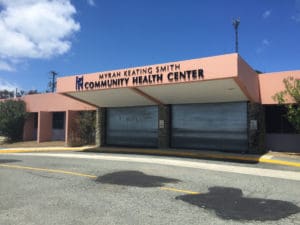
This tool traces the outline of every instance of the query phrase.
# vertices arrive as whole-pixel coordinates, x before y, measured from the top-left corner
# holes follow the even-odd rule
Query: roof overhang
[[[59,78],[57,84],[57,92],[90,104],[99,107],[114,107],[137,106],[175,104],[202,103],[227,102],[245,101],[252,100],[248,85],[255,77],[246,65],[240,66],[243,62],[236,53],[225,55],[156,65],[147,66],[104,72]],[[239,78],[239,73],[243,74]]]
[[[137,106],[142,106],[162,104],[177,104],[200,103],[227,102],[244,101],[249,100],[243,92],[233,77],[232,79],[228,79],[209,81],[186,83],[152,86],[142,87],[122,88],[102,90],[67,93],[68,96],[99,107],[114,107]]]

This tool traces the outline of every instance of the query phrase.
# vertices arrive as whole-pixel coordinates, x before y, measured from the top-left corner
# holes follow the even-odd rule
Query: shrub
[[[23,134],[23,130],[26,117],[27,113],[26,112],[26,106],[24,101],[18,100],[17,101],[13,100],[6,100],[8,101],[0,102],[0,134],[8,138],[8,140],[12,142],[22,140]]]
[[[79,112],[78,116],[75,122],[71,128],[70,135],[70,140],[69,145],[72,146],[79,146],[91,144],[95,144],[95,112],[91,111],[81,111],[83,112]]]
[[[285,79],[284,78],[283,82],[285,86],[285,90],[277,93],[272,98],[280,104],[282,104],[287,108],[287,112],[286,117],[291,124],[293,125],[297,132],[298,133],[300,133],[300,80],[298,80],[292,77],[289,77]],[[288,98],[292,99],[294,102],[293,104],[289,104],[285,103],[288,102]]]

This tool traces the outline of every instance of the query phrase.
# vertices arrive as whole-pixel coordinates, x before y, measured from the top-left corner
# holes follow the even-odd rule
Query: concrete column
[[[158,108],[158,130],[159,128],[158,135],[158,147],[161,148],[169,148],[170,146],[170,121],[170,106],[168,105],[159,105]]]
[[[39,112],[38,119],[38,126],[37,137],[37,141],[38,143],[42,142],[51,141],[52,137],[52,112]]]
[[[106,125],[106,109],[104,108],[97,108],[96,111],[96,119],[95,136],[95,142],[97,147],[101,147],[105,145],[105,141]]]
[[[262,153],[266,151],[265,144],[265,113],[264,108],[261,104],[248,102],[248,107],[248,139],[249,153]]]

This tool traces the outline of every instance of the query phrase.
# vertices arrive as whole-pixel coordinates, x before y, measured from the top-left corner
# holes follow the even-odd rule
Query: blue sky
[[[234,52],[234,30],[231,22],[233,18],[240,17],[239,38],[239,53],[253,68],[266,72],[289,70],[300,70],[300,0],[200,0],[74,0],[0,0],[0,89],[7,88],[12,89],[16,87],[24,90],[37,89],[41,92],[46,91],[49,78],[49,70],[56,70],[60,76],[64,76],[109,70],[211,56]]]

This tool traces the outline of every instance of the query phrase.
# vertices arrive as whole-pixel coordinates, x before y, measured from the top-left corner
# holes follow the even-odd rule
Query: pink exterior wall
[[[173,62],[162,64],[153,65],[124,69],[109,71],[77,75],[80,76],[84,76],[84,82],[90,82],[114,79],[119,78],[130,78],[128,81],[128,85],[123,85],[122,88],[130,87],[147,86],[155,85],[172,84],[175,82],[168,80],[167,76],[169,72],[176,72],[183,71],[196,70],[203,69],[204,73],[204,80],[210,80],[237,77],[238,73],[237,62],[238,55],[236,53],[224,55],[190,60]],[[57,92],[59,93],[76,92],[76,76],[68,76],[68,77],[57,78]],[[163,81],[157,83],[137,84],[132,83],[132,78],[134,77],[150,75],[153,74],[163,74]],[[152,70],[144,74],[128,75],[128,71],[132,72],[138,69]],[[120,77],[110,78],[100,78],[101,75],[105,76],[105,74],[114,74],[120,73]],[[171,70],[171,65],[179,65],[180,69]],[[156,70],[161,68],[167,67],[170,70],[162,72]],[[183,83],[194,82],[192,81],[186,81],[182,80],[180,81],[176,81],[176,83]],[[102,89],[108,89],[108,87],[103,87]]]
[[[40,111],[38,115],[38,128],[37,141],[38,143],[42,142],[49,141],[52,139],[52,113],[50,112],[44,112]]]
[[[296,79],[300,79],[300,70],[296,70],[298,71],[289,71],[270,73],[260,74],[259,77],[260,88],[261,96],[261,103],[264,104],[277,104],[277,102],[272,99],[272,96],[281,91],[285,90],[284,84],[283,83],[283,79],[290,77],[288,76],[292,76]],[[292,104],[292,101],[287,102]]]
[[[248,98],[252,101],[258,103],[260,102],[260,97],[259,82],[257,73],[240,57],[238,57],[238,78],[237,82],[238,82],[240,87]]]
[[[26,108],[27,112],[38,112],[38,123],[37,138],[37,142],[51,141],[53,137],[52,126],[52,112],[66,112],[65,131],[66,134],[65,139],[66,144],[68,140],[68,134],[72,121],[73,117],[68,116],[68,111],[76,111],[95,110],[96,108],[88,104],[78,101],[66,96],[60,94],[54,93],[44,93],[46,94],[41,94],[27,95],[21,98],[26,102]],[[30,116],[25,124],[23,137],[25,141],[29,140],[33,140],[34,132],[34,127],[33,117]]]
[[[89,110],[95,110],[95,107],[89,105],[78,101],[66,96],[60,94],[54,93],[44,93],[46,94],[41,94],[27,95],[22,98],[26,103],[26,107],[28,112],[34,112],[45,111],[45,112],[49,111],[54,112],[70,110],[76,110],[80,111]]]

